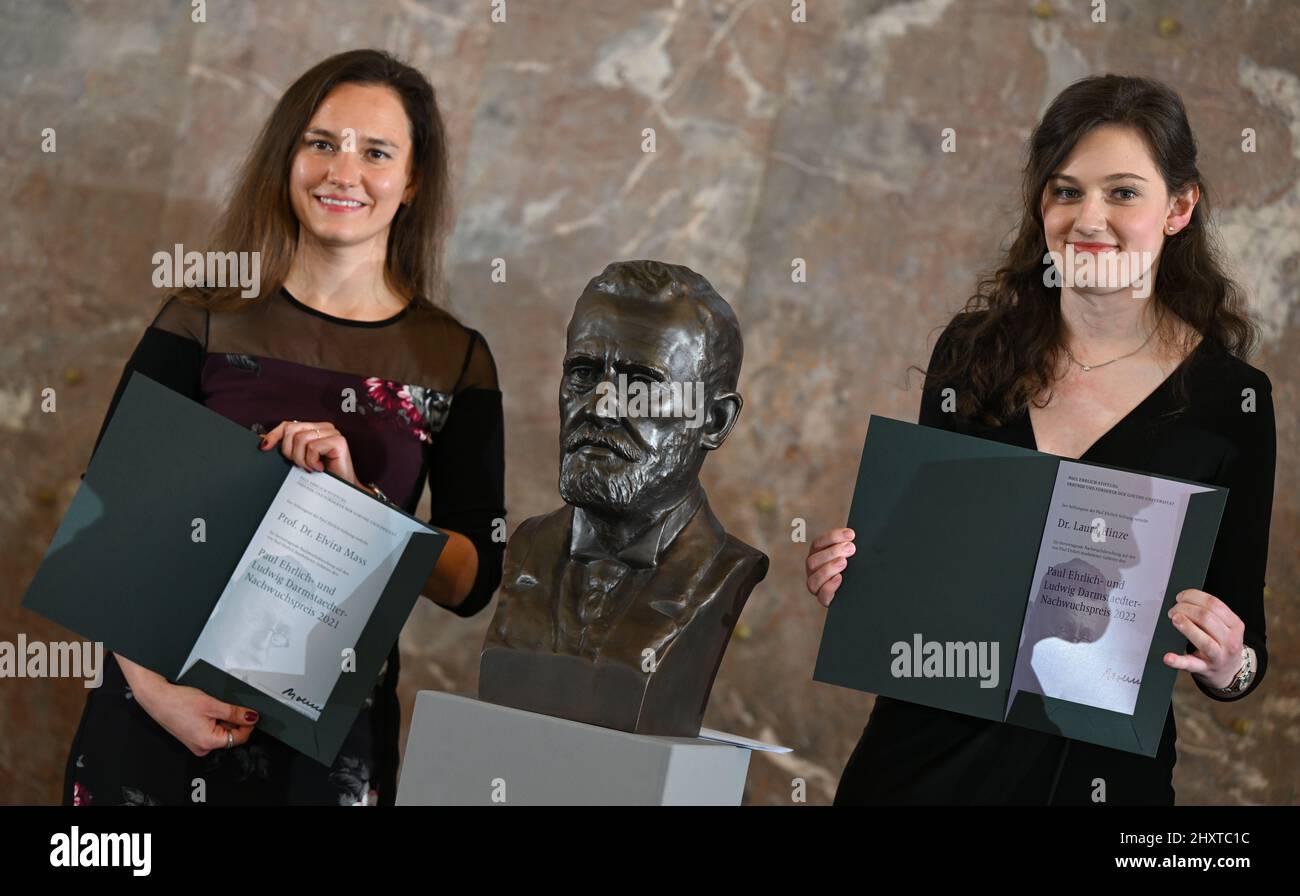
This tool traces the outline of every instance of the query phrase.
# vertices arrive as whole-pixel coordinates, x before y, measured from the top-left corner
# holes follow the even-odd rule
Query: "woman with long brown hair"
[[[1052,102],[1030,138],[1019,230],[1004,260],[939,336],[926,372],[919,423],[1091,462],[1228,487],[1229,493],[1204,587],[1179,593],[1169,619],[1190,643],[1187,654],[1165,654],[1165,665],[1190,673],[1201,693],[1214,700],[1239,700],[1259,685],[1267,667],[1263,594],[1276,448],[1270,381],[1246,361],[1258,337],[1239,290],[1225,274],[1209,226],[1207,186],[1197,166],[1196,145],[1182,102],[1171,88],[1155,80],[1107,75],[1075,82]],[[881,697],[841,778],[836,803],[1172,803],[1176,730],[1171,708],[1156,758]],[[829,606],[854,551],[852,530],[836,529],[813,539],[807,560],[807,588]]]
[[[485,607],[499,581],[503,545],[492,537],[505,513],[502,408],[493,359],[482,337],[433,304],[449,204],[446,141],[434,91],[424,75],[379,50],[356,50],[326,59],[299,78],[280,99],[247,158],[212,242],[214,252],[257,253],[261,291],[245,299],[240,284],[210,283],[187,286],[168,297],[129,359],[104,422],[105,428],[132,372],[138,371],[262,435],[248,450],[278,450],[304,470],[328,471],[413,513],[428,480],[433,522],[451,537],[422,594],[461,616]],[[104,684],[91,692],[68,758],[65,804],[389,804],[395,796],[399,719],[396,685],[400,656],[395,646],[331,769],[257,730],[256,713],[175,684],[121,656],[105,665]],[[177,583],[177,600],[185,600],[184,583]]]

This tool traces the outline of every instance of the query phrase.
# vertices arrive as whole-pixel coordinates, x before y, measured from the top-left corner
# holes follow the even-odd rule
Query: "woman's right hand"
[[[197,756],[203,756],[211,751],[244,744],[249,738],[259,716],[255,711],[222,702],[193,687],[172,684],[164,677],[125,658],[115,654],[136,700],[150,717]]]
[[[847,565],[847,558],[857,550],[852,542],[855,534],[850,528],[828,530],[810,543],[806,565],[808,589],[824,607],[828,607],[842,581],[842,573]]]

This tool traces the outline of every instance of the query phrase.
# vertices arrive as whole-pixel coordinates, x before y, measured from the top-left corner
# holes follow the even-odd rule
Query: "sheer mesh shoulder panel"
[[[197,343],[201,346],[205,346],[208,338],[208,325],[209,312],[204,308],[189,304],[174,296],[168,296],[149,326],[183,337]]]
[[[499,390],[497,372],[493,357],[482,335],[472,331],[473,340],[465,360],[465,368],[457,391],[476,389]]]
[[[208,353],[246,355],[273,358],[315,368],[366,377],[377,377],[399,383],[416,384],[438,392],[451,393],[459,377],[472,331],[427,301],[416,299],[395,316],[379,321],[355,321],[332,316],[304,304],[282,290],[239,310],[211,314]]]
[[[133,374],[138,372],[197,402],[200,397],[200,370],[202,362],[207,310],[183,304],[174,297],[169,297],[144,332],[123,368],[91,451],[92,458],[101,442],[119,402]]]

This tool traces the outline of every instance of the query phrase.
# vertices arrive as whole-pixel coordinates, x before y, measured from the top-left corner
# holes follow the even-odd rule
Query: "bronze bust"
[[[768,557],[727,534],[711,510],[697,477],[706,453],[721,446],[734,425],[743,402],[736,389],[744,349],[735,313],[703,277],[687,268],[653,261],[611,263],[580,295],[570,322],[559,398],[561,459],[559,489],[566,506],[523,523],[508,542],[499,602],[481,654],[479,697],[485,701],[630,732],[697,737],[712,685],[733,628],[753,587],[766,576]]]

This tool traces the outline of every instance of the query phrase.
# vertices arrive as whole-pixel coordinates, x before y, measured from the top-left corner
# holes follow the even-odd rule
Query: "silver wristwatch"
[[[1243,647],[1242,654],[1242,666],[1230,684],[1226,687],[1213,689],[1215,693],[1223,695],[1232,695],[1240,692],[1248,686],[1253,676],[1252,654],[1248,647]]]

